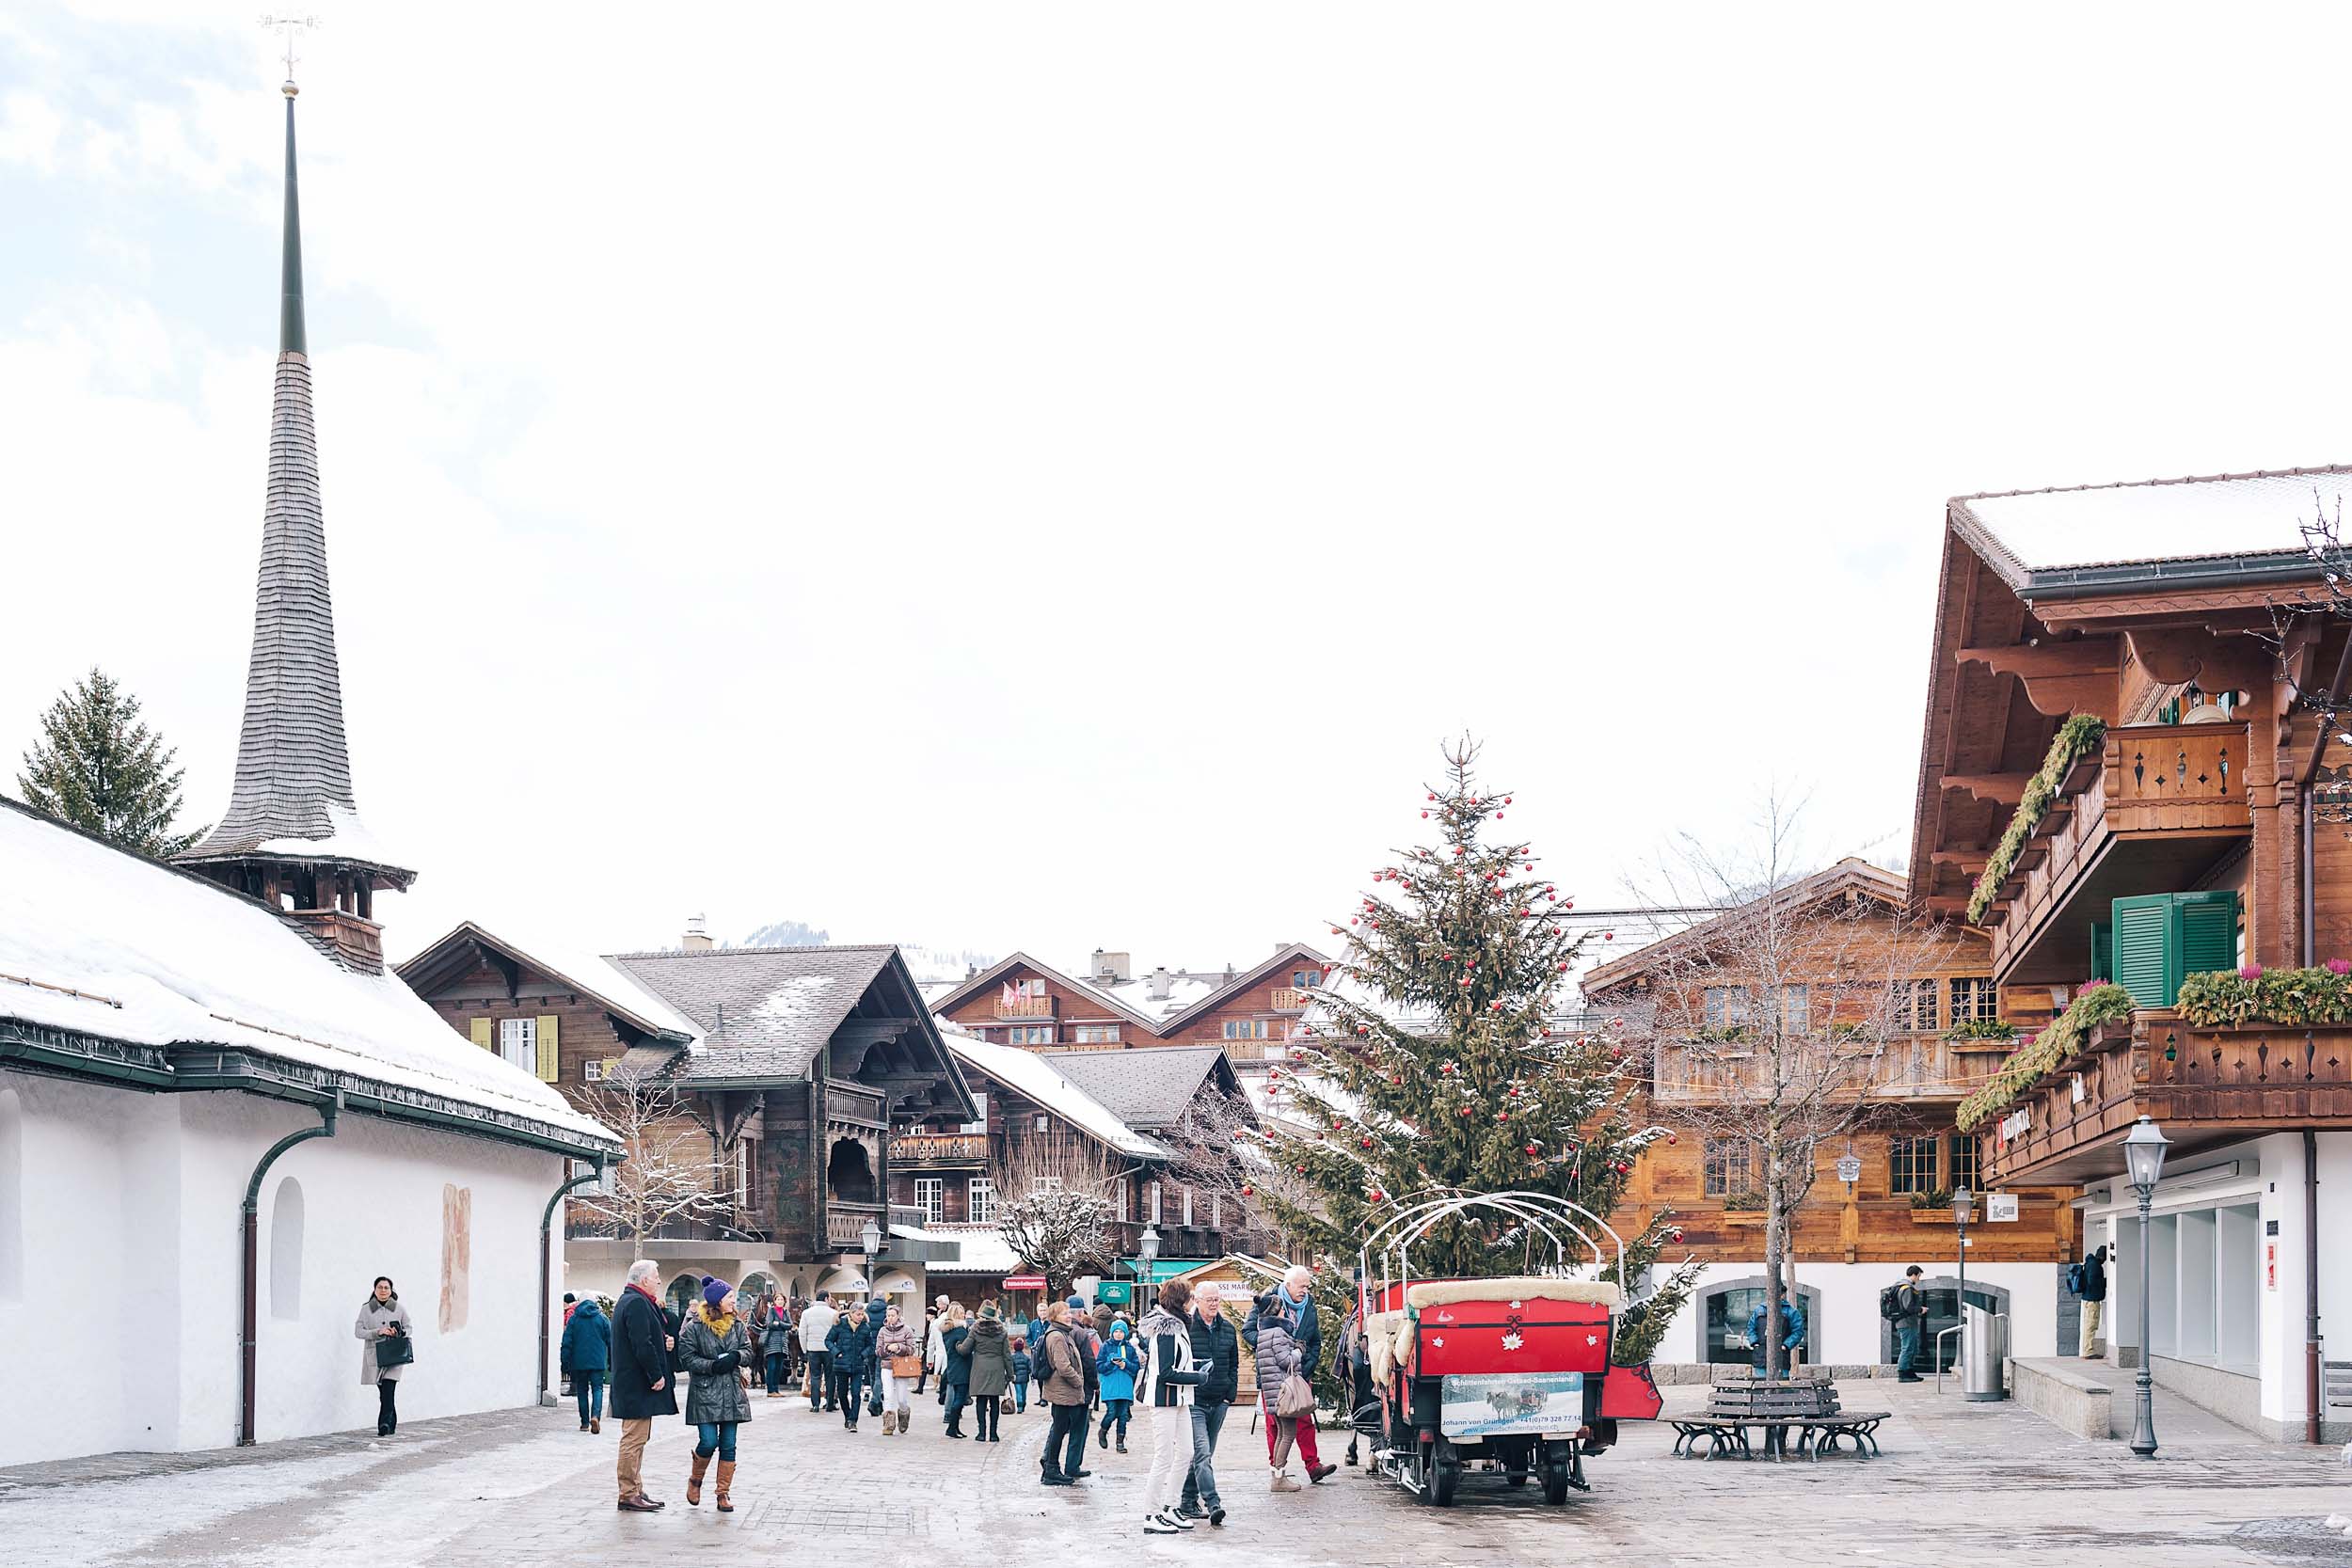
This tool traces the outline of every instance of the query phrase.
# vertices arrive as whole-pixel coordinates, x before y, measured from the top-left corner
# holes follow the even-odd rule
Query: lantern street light
[[[1138,1269],[1141,1289],[1148,1293],[1154,1281],[1154,1265],[1161,1243],[1161,1238],[1155,1227],[1148,1224],[1137,1241]],[[1141,1300],[1133,1305],[1138,1323],[1146,1304]]]
[[[1965,1358],[1967,1346],[1966,1319],[1967,1306],[1965,1277],[1967,1226],[1973,1211],[1974,1195],[1966,1185],[1955,1189],[1952,1197],[1952,1207],[1958,1233],[1958,1302],[1955,1319],[1962,1327],[1959,1349],[1955,1358],[1956,1363]]]
[[[882,1241],[881,1233],[874,1220],[869,1216],[863,1225],[860,1236],[864,1259],[865,1288],[869,1299],[877,1292],[873,1259],[881,1248]]]
[[[2129,1448],[2141,1458],[2153,1457],[2158,1449],[2153,1423],[2153,1384],[2151,1344],[2151,1206],[2161,1174],[2169,1141],[2150,1117],[2140,1116],[2123,1142],[2128,1181],[2139,1200],[2138,1243],[2141,1266],[2137,1319],[2138,1353],[2134,1434]]]

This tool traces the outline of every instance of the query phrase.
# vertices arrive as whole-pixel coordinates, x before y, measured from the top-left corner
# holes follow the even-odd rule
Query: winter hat
[[[1083,1298],[1073,1293],[1068,1300],[1066,1304],[1069,1309],[1073,1311],[1083,1311],[1088,1309]]]
[[[705,1275],[702,1292],[703,1301],[715,1312],[724,1299],[734,1289],[725,1282]]]

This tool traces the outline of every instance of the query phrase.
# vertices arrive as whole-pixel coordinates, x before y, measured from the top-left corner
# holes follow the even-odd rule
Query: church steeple
[[[279,336],[255,622],[236,769],[229,811],[204,840],[179,859],[210,877],[287,909],[351,967],[381,971],[381,952],[372,911],[374,891],[407,887],[416,875],[392,862],[358,821],[348,759],[325,540],[302,290],[294,120],[295,84],[285,82],[287,121]]]

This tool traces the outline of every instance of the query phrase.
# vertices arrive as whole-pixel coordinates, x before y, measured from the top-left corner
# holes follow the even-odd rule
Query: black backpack
[[[1899,1283],[1883,1288],[1880,1298],[1882,1319],[1888,1321],[1898,1321],[1902,1315],[1900,1301],[1901,1285]]]
[[[2086,1282],[2086,1264],[2082,1261],[2078,1260],[2068,1265],[2065,1275],[2065,1283],[2070,1293],[2080,1296],[2083,1292]]]

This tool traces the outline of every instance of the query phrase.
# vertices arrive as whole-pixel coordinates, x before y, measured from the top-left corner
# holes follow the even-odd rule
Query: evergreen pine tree
[[[1262,1199],[1282,1228],[1344,1266],[1353,1266],[1366,1233],[1399,1204],[1449,1196],[1522,1191],[1565,1199],[1606,1220],[1617,1208],[1645,1148],[1674,1133],[1640,1120],[1640,1065],[1609,1028],[1581,1032],[1556,1027],[1558,997],[1584,940],[1553,917],[1571,906],[1541,874],[1527,844],[1484,837],[1511,803],[1510,794],[1480,789],[1473,772],[1475,746],[1447,750],[1448,783],[1427,791],[1422,816],[1438,828],[1439,843],[1407,849],[1374,874],[1375,886],[1343,929],[1347,948],[1313,1037],[1299,1042],[1312,1066],[1293,1077],[1300,1116],[1322,1126],[1313,1139],[1267,1139],[1274,1172]],[[1441,1222],[1412,1246],[1416,1275],[1470,1277],[1549,1267],[1551,1243],[1516,1220],[1488,1211]],[[1691,1261],[1660,1275],[1651,1266],[1680,1233],[1662,1209],[1639,1234],[1627,1236],[1622,1284],[1631,1295],[1649,1288],[1619,1325],[1618,1362],[1644,1362],[1697,1278]],[[1618,1277],[1613,1255],[1604,1276]]]
[[[140,704],[95,667],[87,677],[58,697],[41,718],[41,737],[25,755],[16,784],[24,801],[43,813],[126,848],[162,859],[195,844],[203,830],[177,835],[170,829],[180,811],[183,769],[173,766],[177,754],[139,721]]]

